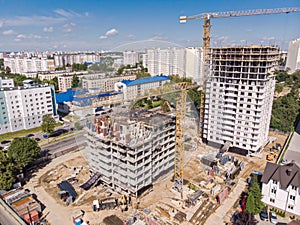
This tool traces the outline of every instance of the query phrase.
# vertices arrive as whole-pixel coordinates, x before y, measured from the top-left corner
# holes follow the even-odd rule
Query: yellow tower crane
[[[210,35],[211,22],[210,21],[211,18],[224,18],[235,17],[248,16],[263,15],[280,14],[285,13],[300,12],[300,8],[275,8],[271,9],[264,9],[242,10],[235,11],[215,12],[207,12],[192,16],[180,16],[180,23],[186,23],[187,20],[199,20],[204,19],[203,30],[202,46],[203,50],[202,71],[202,83],[200,86],[200,113],[199,134],[199,139],[203,138],[204,111],[205,103],[205,84],[208,77],[206,71],[207,71],[207,67],[209,63]]]

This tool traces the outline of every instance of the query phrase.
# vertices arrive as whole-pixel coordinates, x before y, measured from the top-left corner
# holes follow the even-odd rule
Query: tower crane
[[[207,65],[208,65],[209,58],[210,38],[211,18],[224,18],[235,17],[248,16],[265,15],[278,14],[287,13],[300,12],[300,8],[273,8],[269,9],[264,9],[242,10],[235,11],[213,12],[207,12],[192,16],[180,16],[180,23],[186,23],[187,20],[199,20],[204,19],[203,30],[202,46],[203,50],[202,71],[202,83],[200,86],[201,90],[200,91],[200,113],[199,117],[200,122],[199,127],[199,138],[201,139],[203,136],[204,111],[205,102],[205,85],[207,78],[205,75]]]

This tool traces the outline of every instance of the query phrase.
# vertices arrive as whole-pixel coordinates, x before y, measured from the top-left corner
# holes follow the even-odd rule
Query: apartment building
[[[261,180],[262,184],[262,201],[266,204],[270,206],[295,215],[300,216],[300,167],[293,161],[287,164],[283,165],[268,162],[266,166]]]
[[[54,55],[54,61],[55,67],[62,67],[67,65],[67,64],[71,65],[75,63],[78,64],[82,64],[86,62],[94,63],[96,62],[100,62],[100,53],[88,52],[76,52],[72,53],[58,53]]]
[[[261,150],[264,145],[268,142],[269,125],[270,121],[275,83],[275,76],[272,74],[277,67],[279,58],[279,49],[271,46],[262,47],[256,46],[248,47],[230,47],[212,48],[210,54],[210,69],[206,86],[205,106],[203,138],[207,140],[209,144],[220,146],[226,143],[236,150],[243,152],[246,154],[255,153]]]
[[[285,69],[289,68],[289,69],[288,73],[292,73],[298,70],[300,70],[300,38],[289,42],[287,58],[286,65]]]
[[[128,99],[132,99],[136,97],[145,95],[150,89],[155,89],[162,86],[170,80],[169,76],[159,75],[161,76],[157,76],[142,78],[136,80],[130,81],[132,80],[124,80],[120,82],[115,83],[115,91],[124,93],[123,94],[124,100]]]
[[[37,75],[38,77],[41,81],[46,80],[51,80],[56,77],[68,75],[79,75],[88,74],[88,71],[81,71],[75,72],[77,71],[72,72],[62,71],[52,71],[50,72],[38,73]]]
[[[201,82],[202,49],[200,48],[191,47],[189,48],[178,48],[158,49],[160,48],[152,49],[147,49],[145,54],[143,54],[143,67],[148,68],[148,72],[152,75],[162,74],[171,75],[177,74],[181,77],[192,78],[196,82]]]
[[[4,59],[4,65],[5,67],[9,67],[11,69],[11,73],[15,73],[22,74],[26,75],[32,73],[36,74],[36,72],[47,71],[54,71],[55,69],[54,64],[54,60],[45,58],[31,58],[23,57],[25,58],[13,57],[7,57],[5,58]]]
[[[120,82],[123,80],[134,80],[136,79],[136,75],[120,75],[120,76],[113,74],[97,74],[93,75],[87,76],[82,79],[82,88],[87,89],[97,89],[101,92],[105,92],[112,91],[115,89],[115,83]]]
[[[127,51],[123,52],[123,61],[124,65],[130,65],[132,66],[139,62],[140,56],[139,58],[140,54],[138,52],[132,51]]]
[[[102,175],[101,178],[103,182],[114,190],[120,192],[124,192],[133,194],[137,197],[146,189],[159,179],[163,174],[167,173],[173,169],[174,163],[175,135],[175,117],[165,114],[154,112],[136,111],[113,117],[109,115],[97,117],[92,121],[87,122],[87,158],[90,168],[94,173],[98,172]]]
[[[25,81],[24,87],[19,87],[1,88],[0,93],[0,134],[8,132],[12,132],[24,129],[28,129],[36,127],[41,125],[42,121],[42,117],[47,114],[56,115],[56,111],[55,96],[54,87],[45,85],[30,85],[30,81]]]
[[[14,87],[14,82],[12,78],[1,78],[0,76],[0,88],[7,88]]]

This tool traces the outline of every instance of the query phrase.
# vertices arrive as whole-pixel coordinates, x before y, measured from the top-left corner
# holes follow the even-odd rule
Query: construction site
[[[43,214],[59,215],[55,218],[47,217],[50,224],[72,224],[141,225],[178,225],[229,224],[232,212],[240,211],[243,206],[240,197],[247,188],[247,180],[252,172],[264,171],[267,160],[276,162],[288,136],[269,132],[269,126],[275,81],[273,74],[278,62],[278,49],[271,46],[264,47],[254,46],[233,48],[229,47],[210,49],[210,19],[237,16],[263,15],[293,12],[294,9],[252,10],[247,11],[206,13],[191,17],[180,17],[182,21],[204,19],[203,42],[203,79],[200,88],[200,112],[189,113],[193,110],[186,101],[188,90],[199,86],[185,82],[157,87],[153,90],[149,89],[145,95],[136,95],[131,99],[125,100],[135,102],[142,99],[151,99],[160,95],[176,93],[176,100],[172,104],[176,110],[162,110],[162,107],[127,109],[124,100],[115,99],[100,103],[96,101],[80,109],[86,110],[92,107],[109,108],[84,119],[84,128],[87,147],[78,152],[60,159],[46,166],[44,170],[40,172],[35,185],[27,188],[38,193],[42,201],[49,197],[49,204]],[[70,218],[67,220],[59,220],[62,212]],[[246,150],[246,154],[238,154],[240,150]],[[212,145],[206,145],[202,140],[207,141]],[[141,93],[141,85],[136,88]]]

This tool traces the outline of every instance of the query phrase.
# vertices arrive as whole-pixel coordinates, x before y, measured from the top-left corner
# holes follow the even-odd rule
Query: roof
[[[74,98],[75,95],[79,94],[83,94],[87,93],[87,90],[80,91],[76,91],[71,88],[70,88],[65,92],[59,93],[55,95],[56,98],[56,102],[57,104],[65,102],[72,102]]]
[[[268,183],[270,180],[274,180],[279,182],[282,189],[286,189],[289,185],[294,185],[292,186],[300,187],[300,167],[293,161],[289,163],[284,165],[280,165],[268,162],[266,166],[261,180],[263,184],[264,183]]]
[[[71,184],[67,181],[63,181],[57,185],[60,189],[60,190],[68,192],[69,195],[73,197],[71,198],[75,199],[77,196],[77,194],[75,190]]]
[[[170,80],[169,76],[162,75],[159,75],[155,76],[149,77],[137,79],[132,81],[130,80],[124,80],[121,82],[128,86],[132,86],[148,83],[156,82],[161,81],[165,81]]]
[[[104,217],[103,223],[105,223],[107,225],[122,225],[124,224],[122,220],[118,217],[116,215],[113,215],[109,216],[105,218]]]
[[[64,92],[56,94],[56,102],[57,104],[67,102],[76,102],[75,105],[84,106],[90,105],[92,104],[91,100],[97,98],[97,99],[114,95],[120,94],[120,92],[107,92],[98,94],[88,95],[88,91],[86,90],[79,91],[75,91],[70,88],[66,91],[68,92]]]

